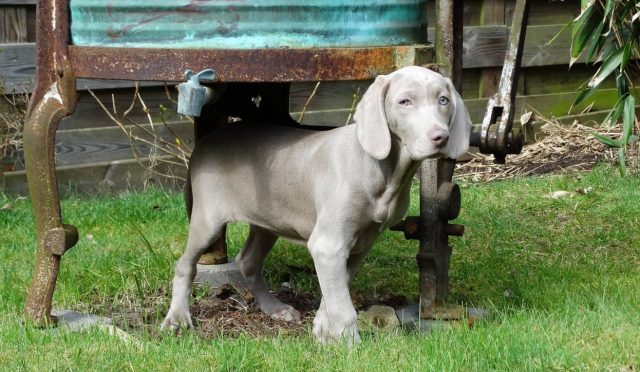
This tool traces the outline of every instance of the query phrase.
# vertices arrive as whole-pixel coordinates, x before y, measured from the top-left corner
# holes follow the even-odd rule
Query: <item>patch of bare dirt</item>
[[[314,316],[320,302],[319,296],[283,287],[274,293],[277,298],[297,309],[301,315],[300,322],[289,322],[273,319],[260,311],[257,302],[249,295],[242,295],[228,286],[215,296],[206,296],[196,299],[191,307],[191,311],[195,327],[195,332],[206,338],[224,337],[237,337],[244,334],[253,337],[271,336],[282,334],[297,336],[305,336],[309,334]],[[142,301],[133,298],[131,302],[122,299],[117,303],[78,310],[101,314],[112,318],[115,325],[131,333],[155,335],[159,334],[159,326],[166,314],[170,297],[169,293],[162,291],[154,295],[147,295]],[[397,309],[410,303],[404,295],[365,296],[355,292],[351,297],[357,310],[363,310],[374,304],[380,304],[390,306]]]

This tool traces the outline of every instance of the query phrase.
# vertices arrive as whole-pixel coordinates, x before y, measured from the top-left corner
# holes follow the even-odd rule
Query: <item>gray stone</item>
[[[80,331],[85,330],[91,327],[106,325],[112,325],[112,321],[110,318],[68,310],[58,309],[54,309],[51,313],[58,318],[57,328],[64,328],[73,331]]]
[[[215,265],[197,265],[197,274],[193,282],[211,287],[215,294],[217,289],[230,285],[234,287],[238,293],[243,294],[248,292],[244,279],[241,274],[234,261],[235,260],[230,260],[228,263]]]
[[[381,305],[372,305],[366,311],[361,311],[358,315],[358,325],[361,330],[369,330],[390,331],[398,327],[400,323],[395,311],[392,307]]]
[[[419,316],[419,304],[410,304],[396,311],[400,323],[403,328],[428,332],[434,329],[448,329],[464,325],[473,326],[478,321],[489,318],[489,314],[488,310],[480,308],[466,308],[466,313],[464,318],[459,320],[443,320],[421,319]]]

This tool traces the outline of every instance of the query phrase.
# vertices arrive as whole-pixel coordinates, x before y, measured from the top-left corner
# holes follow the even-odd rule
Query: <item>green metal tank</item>
[[[426,42],[426,0],[311,0],[303,1],[281,0],[156,0],[70,0],[72,44],[83,46],[121,47],[239,49],[278,48],[313,48],[391,46]]]

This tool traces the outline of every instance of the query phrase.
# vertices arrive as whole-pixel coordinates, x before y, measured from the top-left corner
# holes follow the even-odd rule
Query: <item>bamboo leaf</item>
[[[597,90],[589,88],[585,88],[576,98],[576,99],[573,105],[577,105],[579,104],[587,98],[591,96]]]
[[[593,133],[594,138],[595,138],[600,142],[612,148],[620,148],[622,144],[621,144],[619,140],[615,140],[603,135],[597,133]]]
[[[624,104],[623,125],[623,131],[622,144],[625,145],[629,142],[629,139],[632,133],[633,126],[635,121],[635,99],[632,95],[628,95],[625,100]]]
[[[618,49],[604,61],[600,68],[592,78],[588,84],[588,87],[593,89],[597,87],[614,71],[621,65],[622,60],[624,52],[624,49]]]
[[[601,44],[602,32],[606,23],[607,22],[602,22],[598,24],[596,31],[593,34],[591,38],[591,45],[589,49],[585,58],[585,62],[587,63],[591,62],[593,56],[596,51],[600,49]]]
[[[632,43],[630,40],[625,43],[623,50],[621,62],[620,66],[620,70],[623,71],[625,70],[630,58],[632,47]]]
[[[598,21],[594,6],[590,6],[585,10],[581,16],[579,16],[575,23],[572,32],[571,57],[577,59],[587,44],[596,28]]]
[[[621,148],[618,150],[619,164],[620,175],[624,177],[626,173],[626,163],[625,150],[624,148]]]
[[[608,123],[609,125],[613,125],[619,121],[617,120],[621,117],[624,107],[623,102],[626,97],[626,95],[622,97],[614,104],[614,105],[612,109],[603,121],[603,123]]]

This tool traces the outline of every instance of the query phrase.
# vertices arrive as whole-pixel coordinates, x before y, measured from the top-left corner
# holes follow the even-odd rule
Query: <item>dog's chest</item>
[[[386,229],[386,228],[399,222],[406,213],[409,205],[409,199],[410,185],[394,192],[390,192],[390,190],[385,191],[375,202],[373,221],[381,224],[381,230]]]

